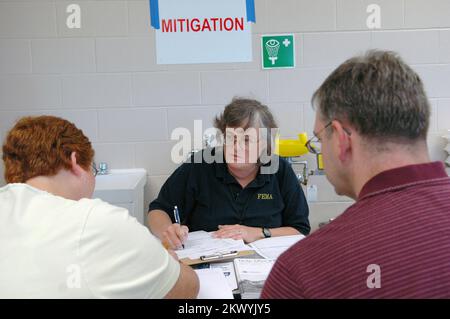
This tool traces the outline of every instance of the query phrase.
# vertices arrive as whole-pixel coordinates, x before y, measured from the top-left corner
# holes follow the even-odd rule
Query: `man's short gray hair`
[[[420,77],[394,52],[372,50],[362,56],[351,58],[338,67],[325,81],[314,94],[312,100],[313,105],[318,106],[320,116],[326,122],[336,119],[347,122],[354,127],[359,134],[370,139],[407,140],[412,141],[426,138],[429,125],[430,106]]]

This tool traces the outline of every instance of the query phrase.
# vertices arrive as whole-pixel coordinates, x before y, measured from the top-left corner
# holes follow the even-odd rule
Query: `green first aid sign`
[[[261,40],[262,60],[262,65],[263,69],[290,68],[295,68],[295,49],[294,34],[287,34],[285,35],[266,35],[262,36]]]

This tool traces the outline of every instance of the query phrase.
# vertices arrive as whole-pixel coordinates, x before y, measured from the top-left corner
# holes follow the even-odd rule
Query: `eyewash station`
[[[291,164],[293,169],[297,172],[297,167],[301,167],[301,173],[296,173],[297,178],[299,182],[304,185],[307,185],[308,180],[308,176],[314,173],[318,175],[323,175],[323,169],[322,154],[319,152],[316,156],[317,170],[310,172],[308,170],[308,161],[301,157],[309,153],[308,149],[306,145],[308,138],[306,133],[299,133],[297,139],[283,139],[277,138],[275,145],[275,154],[281,157],[286,159]],[[312,147],[317,148],[313,144]]]

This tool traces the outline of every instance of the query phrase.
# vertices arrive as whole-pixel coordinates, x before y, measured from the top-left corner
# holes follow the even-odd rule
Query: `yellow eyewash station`
[[[308,180],[308,164],[306,160],[299,159],[300,156],[306,155],[309,151],[305,145],[308,140],[307,133],[299,133],[297,139],[280,139],[279,136],[276,138],[275,145],[275,153],[279,156],[287,159],[292,166],[297,165],[302,165],[303,169],[302,173],[296,174],[298,179],[300,183],[306,185]],[[320,152],[317,156],[317,167],[319,171],[323,170],[322,154]]]

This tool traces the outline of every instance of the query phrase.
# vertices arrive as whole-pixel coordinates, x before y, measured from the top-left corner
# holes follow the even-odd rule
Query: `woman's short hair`
[[[88,170],[93,161],[94,151],[88,138],[72,123],[64,119],[52,116],[38,116],[36,117],[25,117],[19,120],[12,129],[8,132],[3,148],[3,159],[5,166],[5,179],[7,183],[24,183],[31,178],[39,176],[52,176],[58,173],[59,169],[71,169],[71,156],[72,152],[76,152],[77,163],[86,170]]]
[[[224,134],[227,127],[234,128],[241,127],[245,129],[252,127],[257,128],[277,128],[276,122],[272,114],[267,106],[254,99],[238,98],[233,98],[230,104],[227,105],[222,113],[214,119],[214,126]]]
[[[244,98],[233,98],[230,104],[228,104],[220,115],[215,118],[214,125],[223,134],[225,134],[227,128],[241,128],[245,130],[249,128],[266,129],[267,143],[267,155],[271,155],[272,148],[275,136],[274,135],[272,129],[277,129],[277,124],[272,114],[267,106],[256,100]]]

